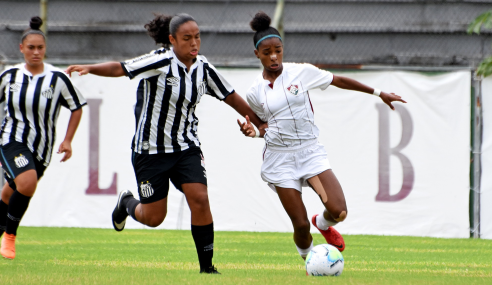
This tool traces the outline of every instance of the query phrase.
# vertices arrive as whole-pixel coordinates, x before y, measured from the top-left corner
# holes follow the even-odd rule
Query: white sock
[[[317,227],[321,230],[326,230],[331,226],[333,226],[339,223],[337,222],[332,222],[325,219],[323,213],[320,213],[316,218],[316,223]]]
[[[298,252],[302,258],[305,258],[309,253],[313,247],[313,243],[312,241],[310,247],[306,249],[303,249],[299,248],[296,244],[296,247],[298,251]]]

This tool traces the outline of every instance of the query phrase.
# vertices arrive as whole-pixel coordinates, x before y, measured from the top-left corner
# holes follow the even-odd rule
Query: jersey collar
[[[48,69],[46,63],[43,62],[43,72],[40,73],[33,76],[31,72],[27,70],[26,66],[25,68],[26,63],[21,63],[19,67],[20,67],[20,69],[23,73],[31,78],[37,77],[45,75]]]
[[[169,50],[172,57],[180,67],[181,67],[185,70],[187,70],[187,66],[178,59],[176,55],[175,55],[172,46]],[[198,63],[198,58],[195,58],[195,61],[188,72],[188,74],[191,74],[191,71],[195,69],[197,67]]]

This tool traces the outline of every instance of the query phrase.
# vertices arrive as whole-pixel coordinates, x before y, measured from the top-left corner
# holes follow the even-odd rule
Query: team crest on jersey
[[[206,93],[207,89],[207,84],[205,80],[200,80],[198,84],[197,90],[199,95],[201,96]]]
[[[16,92],[20,90],[21,86],[19,84],[15,83],[11,84],[9,84],[9,88],[11,92]]]
[[[170,77],[166,79],[169,85],[176,87],[179,85],[179,78],[175,77]]]
[[[141,197],[147,198],[153,195],[154,194],[154,190],[149,182],[150,181],[146,181],[146,183],[141,182],[140,189],[140,193]]]
[[[14,159],[14,163],[15,162],[17,168],[21,168],[24,167],[29,164],[29,162],[27,158],[21,154],[20,153],[18,157],[17,155]]]
[[[52,99],[54,94],[54,90],[53,86],[50,86],[49,88],[43,91],[42,91],[41,95],[47,98],[48,99]]]
[[[297,95],[299,90],[298,88],[298,85],[291,85],[291,86],[286,89],[292,94],[295,95]]]

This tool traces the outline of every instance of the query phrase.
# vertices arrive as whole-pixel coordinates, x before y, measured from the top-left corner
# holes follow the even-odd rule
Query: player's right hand
[[[81,76],[89,73],[89,67],[84,65],[71,65],[64,71],[71,77],[71,72],[78,72],[78,75]]]
[[[241,122],[238,118],[237,120],[238,124],[240,127],[241,132],[246,136],[249,137],[255,137],[256,133],[256,132],[252,124],[251,123],[248,115],[245,116],[246,122],[242,123]]]

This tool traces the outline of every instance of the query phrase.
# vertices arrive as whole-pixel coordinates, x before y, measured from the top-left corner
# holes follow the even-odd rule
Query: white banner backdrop
[[[481,192],[480,201],[481,206],[480,221],[480,226],[481,238],[492,239],[492,159],[492,84],[492,77],[487,77],[482,82],[482,95],[483,125],[481,164],[482,168],[481,173]]]
[[[330,87],[324,92],[317,90],[310,93],[315,112],[316,122],[321,131],[320,141],[325,145],[332,167],[344,190],[348,207],[348,219],[336,227],[341,233],[352,234],[403,235],[441,237],[469,237],[468,206],[469,178],[470,106],[470,71],[464,71],[431,75],[411,72],[385,71],[381,72],[346,72],[341,74],[375,87],[402,95],[408,104],[394,104],[401,106],[394,112],[381,105],[382,101],[373,96]],[[102,99],[98,116],[97,108],[98,102],[93,100],[90,107],[84,107],[84,114],[73,144],[73,156],[68,162],[60,163],[61,155],[56,155],[41,181],[37,191],[22,222],[23,226],[111,227],[111,214],[116,202],[116,194],[86,194],[92,176],[91,191],[111,193],[112,189],[119,191],[130,189],[138,197],[137,187],[130,159],[131,153],[130,146],[134,130],[133,108],[137,81],[131,81],[126,78],[108,78],[92,76],[74,77],[73,82],[88,99]],[[244,138],[239,131],[235,120],[240,116],[226,104],[208,96],[204,96],[197,108],[196,115],[200,118],[199,133],[207,169],[210,201],[216,230],[292,232],[292,226],[276,194],[260,179],[263,139]],[[183,195],[171,186],[166,220],[157,228],[174,229],[190,229],[190,213]],[[222,73],[233,85],[242,96],[259,70],[220,69]],[[312,190],[305,187],[303,197],[309,216],[322,211],[322,204]],[[60,113],[56,148],[64,136],[70,112]],[[126,228],[145,228],[129,218]],[[89,175],[90,159],[93,172]]]

